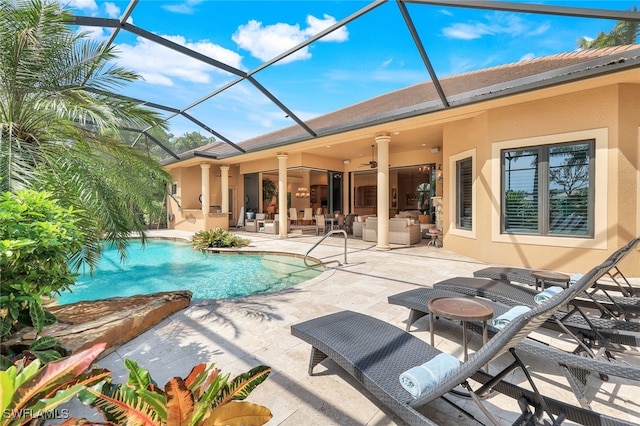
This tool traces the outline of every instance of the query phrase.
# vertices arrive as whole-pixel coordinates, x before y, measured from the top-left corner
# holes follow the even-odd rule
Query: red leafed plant
[[[229,380],[230,374],[221,375],[220,370],[204,363],[195,366],[186,378],[175,377],[169,380],[162,389],[153,381],[148,371],[139,367],[135,361],[125,359],[125,365],[130,371],[128,381],[123,384],[113,385],[107,381],[100,390],[88,388],[80,392],[79,397],[83,402],[96,408],[103,413],[107,421],[116,424],[132,424],[167,425],[263,425],[273,417],[268,408],[244,400],[254,388],[265,380],[272,369],[266,366],[258,366]]]

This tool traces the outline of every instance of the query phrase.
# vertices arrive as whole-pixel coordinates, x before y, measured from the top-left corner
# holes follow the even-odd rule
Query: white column
[[[288,231],[287,189],[288,182],[287,181],[287,164],[288,154],[278,154],[278,200],[279,222],[279,238],[287,238],[288,234],[287,229]]]
[[[210,209],[210,164],[200,164],[201,170],[201,203],[202,203],[201,207],[204,219],[206,224],[206,219]]]
[[[230,166],[220,166],[221,174],[221,212],[228,214],[229,210],[229,172]]]
[[[377,210],[378,240],[376,250],[390,250],[389,241],[389,150],[390,136],[382,135],[375,138],[377,146],[378,161],[377,174]]]

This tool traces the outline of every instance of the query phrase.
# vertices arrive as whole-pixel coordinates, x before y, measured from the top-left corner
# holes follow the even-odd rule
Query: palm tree
[[[84,251],[74,257],[75,267],[85,261],[94,266],[100,251],[100,241],[104,238],[116,244],[124,255],[127,235],[133,231],[144,231],[141,211],[151,209],[159,191],[165,190],[168,177],[159,164],[140,151],[125,144],[120,136],[120,128],[146,128],[150,126],[165,127],[159,116],[135,103],[112,95],[115,90],[139,78],[136,74],[112,64],[116,54],[112,48],[88,39],[86,34],[74,32],[69,25],[72,21],[71,13],[58,3],[45,0],[0,0],[0,191],[13,191],[23,188],[51,191],[64,204],[83,211],[82,228],[85,240]]]
[[[580,38],[577,43],[580,49],[602,48],[621,45],[635,44],[637,39],[640,28],[640,22],[634,21],[618,21],[612,30],[607,33],[600,32],[596,38],[591,40],[584,37]],[[630,11],[637,12],[637,6],[634,6]]]

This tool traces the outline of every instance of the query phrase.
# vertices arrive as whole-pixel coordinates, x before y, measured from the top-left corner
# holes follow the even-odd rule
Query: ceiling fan
[[[374,156],[374,145],[371,145],[372,151],[371,161],[367,162],[369,163],[363,163],[359,165],[362,166],[368,166],[373,169],[375,169],[377,166],[377,161],[375,161]]]

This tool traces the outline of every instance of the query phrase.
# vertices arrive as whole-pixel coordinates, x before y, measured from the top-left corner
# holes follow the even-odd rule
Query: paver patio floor
[[[339,268],[328,269],[316,278],[282,292],[226,300],[208,301],[193,301],[190,307],[170,317],[100,361],[101,366],[111,369],[117,382],[126,382],[127,371],[122,363],[124,358],[135,359],[161,385],[174,376],[186,377],[193,365],[204,362],[214,362],[224,373],[239,374],[259,364],[270,365],[273,370],[269,378],[252,392],[248,400],[268,407],[274,413],[270,425],[392,425],[404,423],[383,407],[335,364],[328,360],[316,368],[314,377],[307,376],[310,346],[289,334],[291,325],[311,318],[346,309],[371,315],[404,329],[409,310],[387,303],[387,296],[421,286],[429,287],[435,282],[457,276],[472,276],[474,270],[486,267],[485,263],[458,255],[444,248],[426,247],[426,240],[413,247],[392,246],[391,251],[377,251],[374,244],[351,238],[348,242],[347,264]],[[617,379],[603,384],[592,405],[594,410],[640,424],[640,402],[637,397],[637,383]],[[559,369],[543,360],[525,359],[542,393],[579,405]],[[276,251],[305,254],[321,237],[303,235],[282,239],[271,235],[238,232],[252,241],[247,250]],[[429,405],[425,414],[441,425],[467,425],[479,424],[446,403],[439,401]],[[441,350],[462,357],[461,330],[456,326],[442,321],[437,325],[435,345]],[[496,395],[484,401],[491,412],[504,424],[510,424],[520,414],[515,401]],[[323,261],[344,259],[344,239],[330,236],[310,254]],[[85,416],[98,422],[103,418],[76,403],[69,405],[72,416]],[[429,342],[428,316],[415,323],[413,334]],[[489,422],[471,400],[454,399],[483,423]],[[150,235],[170,237],[189,237],[188,233],[153,231]],[[563,338],[542,333],[541,338],[558,345],[567,345]],[[469,345],[471,352],[482,344],[478,337],[472,337]],[[521,383],[523,374],[513,373],[507,380]],[[626,361],[640,365],[640,356],[626,356]],[[495,367],[508,360],[500,358],[494,362]]]

